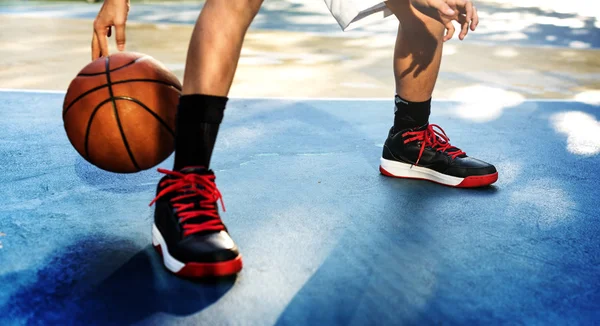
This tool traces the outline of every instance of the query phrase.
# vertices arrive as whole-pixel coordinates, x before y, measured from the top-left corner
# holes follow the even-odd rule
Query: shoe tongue
[[[416,127],[413,128],[412,131],[423,131],[427,129],[429,125],[429,123],[427,123],[422,126]]]
[[[214,175],[213,171],[205,168],[201,166],[189,166],[191,167],[186,167],[178,171],[180,173],[185,175],[189,174],[202,175]],[[188,191],[194,188],[203,189],[205,188],[199,184],[195,184],[193,185],[191,184],[181,189],[184,193],[191,193]],[[185,200],[183,201],[185,202],[194,201],[198,199],[190,198]]]
[[[396,130],[393,126],[392,129],[391,128],[390,133],[394,135],[399,134],[397,133],[403,134],[407,132],[411,132],[422,131],[426,130],[429,125],[429,123],[426,124],[422,126],[419,126],[411,128],[399,130]]]

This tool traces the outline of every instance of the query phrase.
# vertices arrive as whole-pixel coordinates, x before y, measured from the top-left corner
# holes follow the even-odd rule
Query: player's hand
[[[461,26],[461,31],[459,35],[459,39],[462,40],[467,36],[469,29],[474,32],[479,22],[479,18],[475,7],[470,0],[410,0],[414,7],[425,14],[441,22],[446,28],[446,34],[443,41],[451,40],[455,32],[455,28],[451,21],[457,21]]]
[[[105,0],[93,24],[94,30],[92,42],[92,61],[100,57],[109,55],[108,44],[108,38],[112,35],[111,30],[114,25],[115,30],[117,47],[119,51],[123,51],[125,48],[125,26],[130,6],[129,0]]]

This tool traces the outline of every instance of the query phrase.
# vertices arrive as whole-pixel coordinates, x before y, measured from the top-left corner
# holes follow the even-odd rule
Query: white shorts
[[[345,31],[362,26],[372,21],[382,19],[391,15],[391,11],[386,6],[384,2],[388,0],[324,0],[330,11],[344,32]]]

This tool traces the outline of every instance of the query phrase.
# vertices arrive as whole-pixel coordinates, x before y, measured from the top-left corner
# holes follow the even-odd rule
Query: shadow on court
[[[126,241],[109,237],[104,239],[96,238],[88,238],[69,247],[63,248],[55,254],[37,271],[18,272],[0,277],[3,284],[16,282],[21,278],[32,278],[36,280],[20,288],[0,310],[3,314],[0,319],[9,324],[16,321],[22,321],[27,324],[39,323],[61,325],[84,324],[88,325],[133,324],[159,313],[182,317],[198,313],[221,298],[235,284],[235,278],[198,282],[181,279],[172,275],[165,270],[160,259],[151,246],[137,252],[102,280],[98,280],[98,276],[106,272],[108,265],[113,265],[134,252],[135,248]]]
[[[6,166],[0,203],[0,231],[6,234],[0,254],[0,324],[22,323],[69,324],[165,324],[176,323],[313,325],[538,323],[545,324],[586,324],[599,319],[600,289],[597,284],[600,247],[597,199],[600,170],[600,144],[597,138],[599,116],[597,106],[570,102],[524,102],[503,108],[484,122],[469,119],[459,102],[434,102],[432,121],[445,127],[454,143],[469,154],[495,163],[501,175],[495,186],[474,190],[455,189],[419,181],[389,179],[377,173],[378,161],[392,115],[391,101],[233,99],[230,103],[212,160],[228,211],[223,218],[244,255],[245,268],[237,278],[215,283],[197,283],[177,278],[166,272],[150,245],[151,208],[147,206],[154,194],[158,173],[151,171],[120,178],[94,170],[78,157],[60,127],[61,94],[26,94],[15,92],[0,96],[0,112],[6,121],[0,131],[0,153]]]

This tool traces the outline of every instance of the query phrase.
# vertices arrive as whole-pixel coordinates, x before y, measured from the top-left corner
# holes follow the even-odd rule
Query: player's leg
[[[208,169],[212,152],[227,101],[227,96],[233,80],[246,31],[260,7],[262,0],[207,0],[195,26],[189,46],[182,93],[177,115],[174,171],[160,170],[167,175],[160,181],[157,192],[155,216],[153,230],[153,244],[160,249],[166,268],[179,275],[195,277],[228,275],[238,273],[242,269],[241,257],[236,246],[220,218],[217,203],[222,198],[216,186],[214,173]]]
[[[412,102],[424,102],[430,100],[439,73],[442,55],[443,39],[445,28],[441,23],[421,13],[412,6],[409,1],[401,0],[392,0],[387,2],[388,7],[396,16],[400,22],[395,45],[393,66],[396,83],[396,93],[401,97]]]
[[[249,26],[260,7],[262,0],[234,0],[224,1],[208,0],[205,5],[198,19],[194,29],[188,50],[183,86],[183,94],[178,112],[177,133],[174,170],[178,170],[187,166],[208,166],[227,99],[237,66],[244,37]]]
[[[389,176],[409,178],[425,179],[451,186],[464,187],[475,187],[488,185],[496,181],[498,175],[494,166],[479,160],[469,157],[461,150],[449,144],[449,140],[441,128],[435,125],[429,125],[429,117],[431,109],[431,98],[440,68],[445,28],[440,22],[421,13],[412,6],[408,0],[390,0],[386,4],[400,21],[394,55],[394,71],[396,82],[395,112],[394,125],[384,146],[380,172]]]

